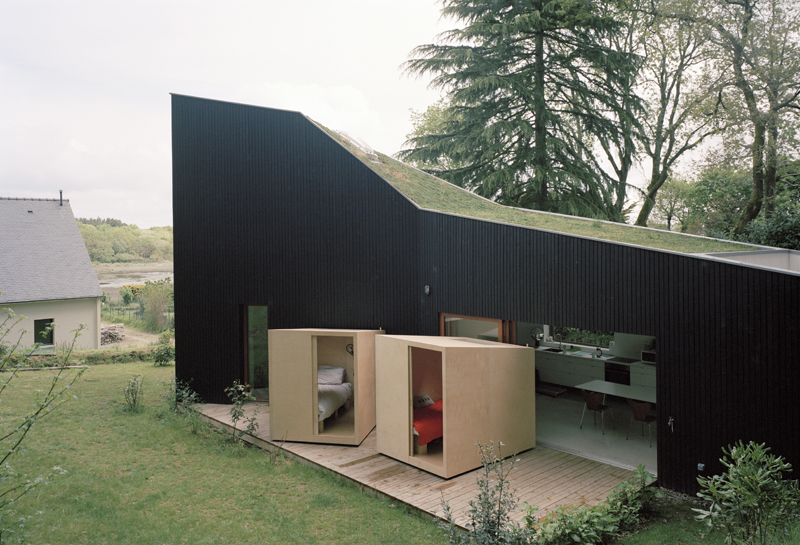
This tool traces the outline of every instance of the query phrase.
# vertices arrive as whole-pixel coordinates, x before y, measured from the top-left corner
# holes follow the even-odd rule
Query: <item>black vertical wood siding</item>
[[[739,440],[765,442],[796,466],[800,463],[800,405],[795,400],[800,384],[800,276],[719,262],[714,260],[418,210],[389,185],[301,114],[173,95],[173,186],[176,288],[177,374],[210,401],[225,402],[223,387],[243,378],[242,307],[249,304],[269,305],[270,327],[384,328],[390,334],[438,334],[439,312],[518,321],[537,322],[655,336],[658,350],[658,459],[660,484],[687,493],[696,492],[697,463],[706,463],[706,474],[721,472],[720,448]]]

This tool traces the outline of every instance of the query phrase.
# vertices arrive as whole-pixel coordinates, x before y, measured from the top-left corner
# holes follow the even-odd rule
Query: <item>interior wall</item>
[[[442,374],[442,352],[416,347],[411,347],[412,385],[412,397],[419,395],[426,394],[430,396],[432,400],[437,401],[443,397]]]
[[[614,347],[610,352],[616,356],[635,359],[640,359],[641,353],[649,344],[651,347],[655,340],[653,336],[646,336],[615,332],[614,335]]]

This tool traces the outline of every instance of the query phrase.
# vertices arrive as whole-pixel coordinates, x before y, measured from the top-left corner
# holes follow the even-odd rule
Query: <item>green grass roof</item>
[[[753,246],[725,241],[633,226],[624,224],[508,207],[487,200],[385,155],[376,152],[381,162],[377,163],[370,160],[365,152],[337,133],[326,129],[333,137],[388,182],[421,208],[492,221],[518,225],[562,233],[684,253],[729,252],[755,250]]]

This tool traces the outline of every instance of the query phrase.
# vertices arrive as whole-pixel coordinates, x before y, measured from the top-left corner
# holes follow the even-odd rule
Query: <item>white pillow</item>
[[[318,365],[318,384],[339,385],[344,382],[346,370],[341,367],[336,367],[325,365]]]

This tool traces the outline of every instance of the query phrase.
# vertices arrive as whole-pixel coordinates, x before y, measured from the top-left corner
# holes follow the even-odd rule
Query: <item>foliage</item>
[[[745,149],[749,158],[751,178],[751,193],[737,220],[732,232],[739,237],[747,225],[763,210],[768,219],[774,210],[780,155],[793,155],[797,147],[796,134],[800,127],[796,113],[800,104],[800,7],[792,0],[737,1],[715,0],[706,2],[663,2],[665,12],[674,17],[700,26],[710,37],[710,41],[715,47],[714,58],[720,72],[724,77],[718,97],[720,108],[732,130],[726,132],[723,143],[732,154],[743,157]]]
[[[153,357],[154,365],[166,365],[175,359],[175,348],[172,342],[174,331],[172,328],[163,332],[159,335],[159,339],[152,351]]]
[[[135,225],[127,225],[118,220],[112,219],[93,219],[77,218],[78,226],[90,257],[93,262],[120,262],[154,260],[172,260],[173,250],[173,234],[172,227],[154,227],[150,229],[140,229]]]
[[[721,475],[697,478],[701,488],[698,496],[712,503],[708,509],[695,509],[699,514],[696,519],[707,522],[708,526],[721,530],[726,536],[728,543],[765,544],[779,542],[800,523],[800,491],[797,480],[786,480],[783,475],[791,470],[791,465],[785,462],[783,458],[770,453],[770,447],[750,441],[747,445],[741,442],[723,449],[723,457],[720,461],[728,469]]]
[[[138,297],[145,321],[145,325],[148,330],[155,332],[162,332],[168,325],[166,315],[173,301],[174,295],[173,287],[170,278],[166,278],[158,281],[146,281],[144,286],[141,290]]]
[[[585,344],[587,345],[608,347],[610,342],[614,340],[614,332],[608,332],[556,326],[554,329],[555,336],[563,343]]]
[[[439,43],[417,47],[405,67],[409,75],[433,75],[432,86],[447,92],[446,105],[432,132],[414,135],[399,156],[405,160],[443,165],[438,173],[454,183],[505,205],[620,220],[622,209],[614,179],[595,166],[593,146],[598,143],[622,148],[637,120],[631,114],[639,110],[639,100],[629,93],[630,77],[638,69],[636,56],[609,48],[606,39],[623,28],[612,12],[601,12],[594,3],[539,0],[524,3],[486,0],[445,0],[442,15],[460,23],[459,27],[442,35]]]
[[[768,219],[760,218],[749,224],[740,240],[751,243],[795,250],[800,250],[800,206],[778,206],[772,216]]]
[[[134,299],[138,298],[142,289],[146,286],[143,284],[128,284],[120,287],[120,295],[122,298],[124,306],[130,305]]]
[[[652,510],[654,501],[660,494],[655,488],[646,484],[654,477],[640,465],[634,472],[634,476],[617,486],[603,503],[593,507],[585,506],[568,509],[559,507],[550,513],[540,522],[535,519],[536,508],[526,504],[527,513],[525,518],[527,527],[536,529],[535,542],[548,545],[598,544],[607,542],[621,531],[633,528],[641,516],[648,514]]]
[[[189,382],[179,381],[174,375],[167,384],[165,397],[169,408],[172,412],[185,416],[189,423],[190,431],[194,434],[199,433],[202,423],[199,412],[194,406],[203,402],[199,395],[190,387]]]
[[[72,341],[54,353],[58,369],[41,388],[34,391],[33,400],[25,412],[18,415],[12,414],[6,422],[0,435],[0,542],[22,542],[25,523],[31,518],[19,515],[17,504],[25,495],[50,482],[55,477],[67,472],[59,466],[55,466],[48,472],[32,478],[23,473],[17,472],[11,464],[24,450],[23,445],[32,427],[58,408],[70,398],[70,389],[85,371],[85,367],[75,371],[66,368],[78,337],[86,326],[82,324],[73,333]],[[38,343],[26,349],[20,345],[24,330],[11,331],[25,318],[17,315],[10,309],[2,309],[6,316],[0,324],[0,366],[0,397],[5,400],[6,389],[10,391],[19,378],[19,372],[27,363],[38,347]]]
[[[712,165],[700,171],[698,178],[690,183],[686,201],[688,212],[682,230],[695,234],[725,238],[729,238],[737,219],[746,205],[751,189],[751,180],[747,171],[727,166]]]
[[[123,391],[126,405],[128,410],[132,412],[136,412],[139,410],[142,400],[144,392],[143,387],[143,375],[138,374],[129,379],[129,380]]]
[[[644,66],[637,84],[637,91],[645,101],[647,113],[642,120],[643,132],[640,136],[641,148],[650,165],[643,203],[635,224],[647,227],[650,214],[659,208],[658,202],[666,197],[663,192],[678,161],[695,150],[708,138],[724,130],[725,126],[717,112],[720,106],[715,103],[721,84],[720,74],[712,62],[714,51],[708,34],[699,25],[668,17],[648,17],[643,15],[636,21],[639,50],[644,59]],[[634,0],[632,5],[634,13],[640,14],[637,8],[647,3]],[[667,214],[667,227],[671,229],[671,214]]]
[[[466,533],[460,531],[456,525],[454,514],[446,502],[442,503],[445,519],[442,527],[446,532],[451,545],[484,544],[528,544],[555,545],[594,544],[606,543],[622,531],[632,529],[642,516],[652,513],[654,501],[661,495],[656,488],[647,485],[654,477],[641,466],[636,469],[633,476],[616,487],[604,502],[596,506],[586,506],[573,508],[557,507],[541,520],[536,517],[537,507],[525,504],[525,526],[513,522],[510,516],[517,507],[518,501],[510,484],[508,477],[513,468],[514,460],[504,461],[499,449],[495,455],[494,445],[483,446],[479,444],[483,469],[477,480],[479,490],[477,498],[469,502],[470,508],[467,513]]]
[[[496,454],[494,450],[494,444],[482,445],[479,442],[478,447],[481,455],[482,469],[477,481],[479,490],[477,498],[469,502],[470,508],[467,513],[467,533],[463,533],[458,529],[451,508],[446,502],[442,503],[445,519],[442,525],[452,545],[481,544],[508,544],[527,543],[532,535],[524,528],[512,521],[510,517],[518,503],[507,477],[513,469],[514,460],[504,463],[501,452],[502,444],[498,445]]]
[[[255,399],[249,389],[249,386],[235,381],[232,386],[225,389],[226,394],[232,402],[232,406],[230,410],[231,419],[233,426],[232,437],[240,442],[244,434],[252,435],[259,426],[256,417],[258,410],[256,409],[250,417],[245,417],[245,412],[244,408],[245,404]],[[245,425],[244,430],[237,430],[238,421],[242,421]]]

